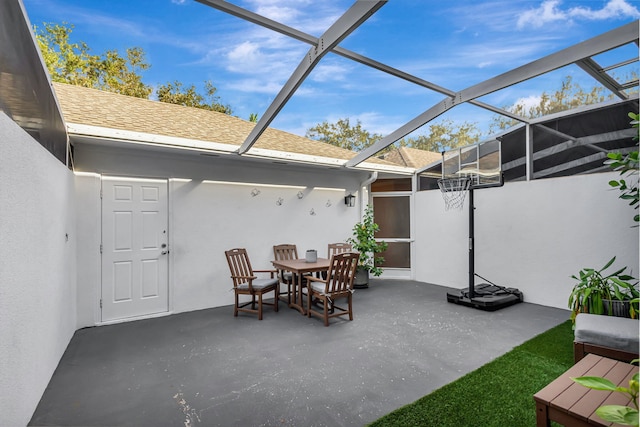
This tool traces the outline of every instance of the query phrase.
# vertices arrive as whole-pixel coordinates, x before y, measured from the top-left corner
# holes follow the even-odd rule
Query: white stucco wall
[[[618,177],[615,173],[598,174],[510,183],[503,187],[475,191],[475,272],[497,284],[517,288],[523,292],[525,301],[560,308],[567,308],[567,300],[574,281],[570,277],[584,267],[601,268],[612,256],[617,255],[616,265],[629,267],[636,278],[639,271],[638,228],[632,228],[634,210],[617,197],[619,193],[608,186],[608,181]],[[416,212],[420,212],[416,224],[416,280],[464,289],[468,284],[468,205],[466,201],[462,212],[445,212],[440,191],[424,191],[416,194]]]
[[[317,249],[320,256],[326,254],[328,243],[345,241],[351,234],[353,224],[359,220],[359,209],[346,207],[344,203],[345,189],[354,192],[369,174],[336,171],[302,169],[293,165],[272,164],[248,166],[237,162],[226,163],[219,159],[195,155],[187,156],[81,146],[76,148],[76,165],[79,170],[122,176],[169,178],[169,244],[170,308],[173,313],[233,304],[233,295],[224,251],[236,247],[247,247],[254,269],[271,268],[272,246],[281,243],[295,243],[302,258],[307,249]],[[76,175],[79,232],[81,236],[78,254],[78,327],[89,326],[99,323],[100,266],[99,241],[99,179],[95,174]],[[237,185],[231,182],[258,183],[267,185]],[[250,195],[254,187],[261,192],[256,196]],[[282,185],[299,186],[304,188],[287,188]],[[304,194],[301,199],[296,195],[300,190]],[[282,205],[275,203],[281,197]],[[343,188],[334,191],[327,188]]]
[[[75,244],[77,238],[75,229],[73,174],[4,114],[0,111],[0,234],[2,242],[0,246],[0,361],[0,426],[20,426],[28,423],[59,360],[76,329]]]

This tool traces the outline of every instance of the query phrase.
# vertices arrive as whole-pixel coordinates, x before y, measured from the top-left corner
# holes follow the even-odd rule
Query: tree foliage
[[[149,68],[149,64],[145,62],[144,51],[136,47],[127,49],[125,56],[120,55],[117,50],[110,50],[101,55],[90,54],[90,49],[85,42],[72,43],[69,38],[75,26],[45,23],[43,31],[35,28],[37,42],[42,53],[44,61],[53,81],[94,88],[147,99],[153,90],[142,82],[141,72]]]
[[[473,144],[479,141],[481,134],[476,123],[465,122],[457,123],[450,119],[446,119],[439,122],[430,124],[428,134],[404,138],[379,152],[381,154],[394,149],[398,146],[404,146],[417,149],[439,152],[448,149]],[[359,151],[372,145],[381,139],[383,135],[367,132],[358,120],[353,127],[348,119],[340,119],[335,123],[329,123],[325,121],[307,130],[306,137],[354,151]]]
[[[595,86],[588,90],[583,89],[579,84],[574,82],[571,76],[566,76],[561,83],[561,87],[551,93],[544,92],[540,95],[537,104],[529,105],[524,101],[520,101],[511,106],[504,107],[504,109],[520,116],[527,118],[533,118],[568,110],[584,105],[596,104],[613,98],[613,93],[606,94],[604,88],[600,86]],[[494,133],[506,129],[519,123],[518,121],[500,115],[494,117],[490,127],[490,132]]]
[[[619,180],[613,180],[609,182],[610,186],[619,189],[620,193],[619,198],[626,201],[637,211],[640,206],[639,159],[638,150],[634,150],[625,155],[619,152],[608,153],[608,160],[604,162],[614,171],[618,171],[621,177]],[[628,114],[632,120],[630,124],[640,132],[640,115],[632,112]],[[633,218],[635,222],[640,222],[640,214],[635,214]],[[640,133],[637,133],[633,140],[640,141]]]
[[[215,95],[217,90],[209,80],[205,82],[206,95],[202,95],[198,93],[194,85],[183,87],[182,82],[176,81],[173,83],[168,83],[164,85],[160,85],[155,91],[159,101],[169,103],[215,111],[227,114],[231,114],[233,109],[228,105],[224,105],[218,102],[219,97]]]
[[[436,152],[441,152],[451,148],[460,147],[477,143],[480,139],[481,133],[478,128],[477,123],[469,122],[457,123],[450,119],[444,119],[439,122],[433,123],[428,126],[429,130],[428,134],[415,137],[404,138],[399,141],[399,145],[418,149]]]
[[[335,123],[329,123],[325,121],[313,127],[308,129],[305,136],[311,139],[317,140],[343,148],[353,151],[360,151],[374,144],[382,138],[380,134],[370,133],[363,128],[359,120],[352,126],[349,119],[340,119]]]
[[[34,28],[36,39],[45,63],[53,81],[108,91],[130,96],[148,99],[152,92],[152,87],[142,82],[142,73],[151,67],[145,60],[145,51],[140,47],[127,48],[124,57],[116,50],[110,50],[98,55],[92,54],[88,45],[84,42],[71,42],[71,36],[74,26],[70,24],[53,24],[45,23],[43,29]],[[179,81],[158,86],[156,94],[159,101],[231,114],[231,106],[220,103],[216,94],[217,90],[210,81],[205,81],[205,94],[198,93],[194,85],[185,86]]]

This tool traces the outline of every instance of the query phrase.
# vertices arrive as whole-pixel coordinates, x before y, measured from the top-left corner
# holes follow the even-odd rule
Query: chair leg
[[[262,320],[262,293],[260,293],[258,297],[259,298],[258,305],[258,319],[261,320]],[[254,298],[255,300],[255,297]]]
[[[276,286],[274,298],[274,308],[275,312],[278,312],[278,299],[280,289],[278,283]]]
[[[234,317],[237,317],[238,315],[239,297],[239,296],[236,291],[235,296],[234,314]]]
[[[348,298],[348,302],[349,320],[352,321],[353,319],[352,300],[352,295],[353,294],[349,293]]]
[[[324,324],[327,328],[329,325],[329,319],[328,314],[329,316],[328,309],[328,302],[326,297],[323,302],[324,312]]]

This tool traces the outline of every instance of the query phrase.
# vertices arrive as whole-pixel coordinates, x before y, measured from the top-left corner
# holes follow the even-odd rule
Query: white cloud
[[[572,8],[569,12],[571,16],[580,17],[589,20],[602,20],[627,17],[638,18],[640,17],[640,11],[635,7],[623,0],[610,0],[601,10],[593,10],[589,8],[579,7]]]
[[[319,82],[326,82],[345,81],[346,77],[349,72],[349,68],[338,64],[325,64],[320,62],[314,69],[309,77],[312,81]]]
[[[225,89],[235,90],[246,93],[253,93],[273,95],[277,94],[282,89],[282,85],[275,82],[266,82],[262,80],[254,79],[243,79],[239,80],[226,82]]]
[[[518,28],[523,28],[527,27],[540,28],[547,24],[560,21],[570,24],[577,20],[604,20],[622,18],[632,18],[636,19],[640,17],[640,11],[625,0],[610,0],[600,9],[593,9],[581,6],[570,8],[565,10],[561,9],[561,0],[544,0],[538,8],[529,10],[520,14],[517,23]]]
[[[539,95],[530,95],[530,96],[522,98],[517,99],[513,105],[521,105],[524,107],[524,111],[529,111],[530,108],[533,108],[539,106],[541,101],[541,96]]]
[[[536,9],[532,9],[522,13],[519,17],[517,23],[518,28],[523,28],[529,26],[536,28],[538,28],[548,23],[556,21],[565,21],[569,19],[567,13],[559,9],[560,1],[558,0],[546,0]]]

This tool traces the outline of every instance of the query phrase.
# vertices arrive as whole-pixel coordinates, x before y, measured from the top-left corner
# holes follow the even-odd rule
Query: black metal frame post
[[[472,183],[468,191],[469,191],[469,260],[468,293],[468,298],[471,299],[475,297],[474,291],[475,285],[475,278],[474,255],[474,200],[473,185]]]

